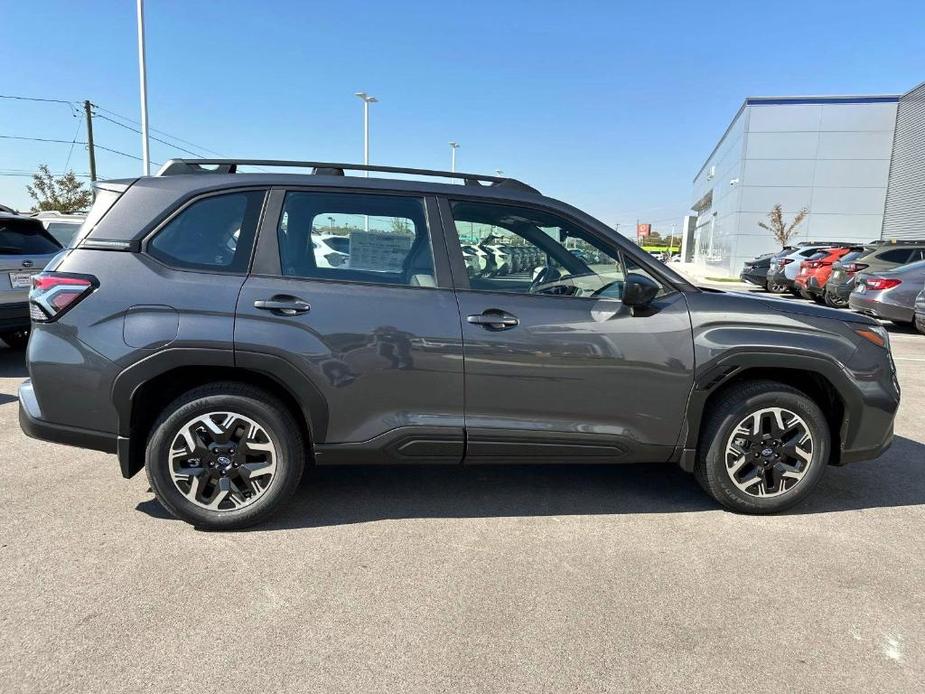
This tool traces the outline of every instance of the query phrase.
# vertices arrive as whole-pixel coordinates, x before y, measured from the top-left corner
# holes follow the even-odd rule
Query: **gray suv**
[[[154,177],[101,183],[88,220],[66,250],[35,278],[30,303],[34,326],[27,353],[30,378],[20,388],[20,425],[32,437],[115,453],[125,478],[145,469],[156,497],[172,514],[205,529],[232,529],[263,520],[296,490],[305,464],[675,463],[692,474],[722,506],[746,513],[777,512],[807,497],[827,467],[876,457],[890,444],[899,391],[885,330],[867,317],[787,301],[698,288],[597,220],[516,180],[471,174],[305,162],[174,159]],[[467,262],[464,249],[523,246],[529,262],[500,275],[489,264]],[[338,264],[317,262],[312,236],[346,237]],[[344,176],[346,169],[417,175],[417,181]],[[241,173],[241,166],[309,168],[307,174]],[[437,177],[462,179],[464,186],[436,181]]]

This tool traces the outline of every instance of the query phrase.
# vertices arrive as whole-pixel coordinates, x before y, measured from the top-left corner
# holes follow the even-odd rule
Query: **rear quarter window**
[[[881,253],[876,257],[880,260],[893,263],[903,263],[907,262],[910,256],[910,249],[906,248],[901,248],[897,249],[893,249],[887,250]]]
[[[266,191],[259,190],[212,195],[195,200],[185,207],[160,229],[148,243],[147,250],[150,255],[169,266],[185,269],[196,269],[217,272],[240,273],[246,272]]]

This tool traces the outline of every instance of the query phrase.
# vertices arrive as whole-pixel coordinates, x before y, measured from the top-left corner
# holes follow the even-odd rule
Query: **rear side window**
[[[292,191],[287,193],[278,229],[281,274],[294,277],[366,282],[415,286],[435,286],[433,259],[426,221],[424,200],[406,196]]]
[[[904,249],[900,248],[901,249],[891,249],[879,254],[878,258],[882,261],[896,263],[905,263],[909,259],[910,251],[908,248]]]
[[[61,246],[45,229],[40,221],[29,219],[0,219],[0,255],[12,255],[16,256],[29,255],[43,255],[54,254],[61,250]]]
[[[248,264],[265,191],[247,191],[205,197],[192,202],[167,223],[148,244],[148,252],[154,257],[172,267],[220,272],[241,273],[246,271]]]

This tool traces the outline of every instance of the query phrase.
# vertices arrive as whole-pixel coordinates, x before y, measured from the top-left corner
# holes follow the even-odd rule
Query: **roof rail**
[[[538,190],[516,179],[478,174],[401,167],[287,160],[239,159],[223,159],[169,159],[157,172],[157,176],[218,173],[227,174],[237,173],[238,166],[275,167],[306,168],[312,169],[312,175],[327,175],[344,176],[344,170],[376,172],[459,179],[467,185],[481,186],[483,182],[489,182],[491,186],[495,186],[539,194]]]

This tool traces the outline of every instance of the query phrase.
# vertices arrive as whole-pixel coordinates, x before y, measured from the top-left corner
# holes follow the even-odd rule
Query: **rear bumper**
[[[914,318],[914,311],[909,307],[891,303],[878,292],[862,294],[854,290],[849,297],[849,307],[853,310],[876,318],[904,322],[911,322]]]
[[[855,283],[852,278],[847,281],[839,283],[834,283],[830,280],[825,286],[825,292],[830,295],[832,295],[841,300],[847,302],[853,289],[854,289]]]
[[[740,279],[745,282],[758,286],[765,287],[767,280],[767,271],[759,271],[757,270],[749,272],[743,271],[740,274]]]
[[[780,270],[772,273],[770,271],[767,276],[768,283],[783,286],[790,288],[793,286],[793,280],[787,277],[784,270]]]
[[[19,422],[24,433],[29,437],[49,442],[102,451],[108,453],[117,453],[117,434],[72,427],[43,420],[30,378],[21,383],[19,390]]]
[[[28,302],[15,302],[17,303],[0,304],[0,330],[20,330],[30,327],[29,307]]]

